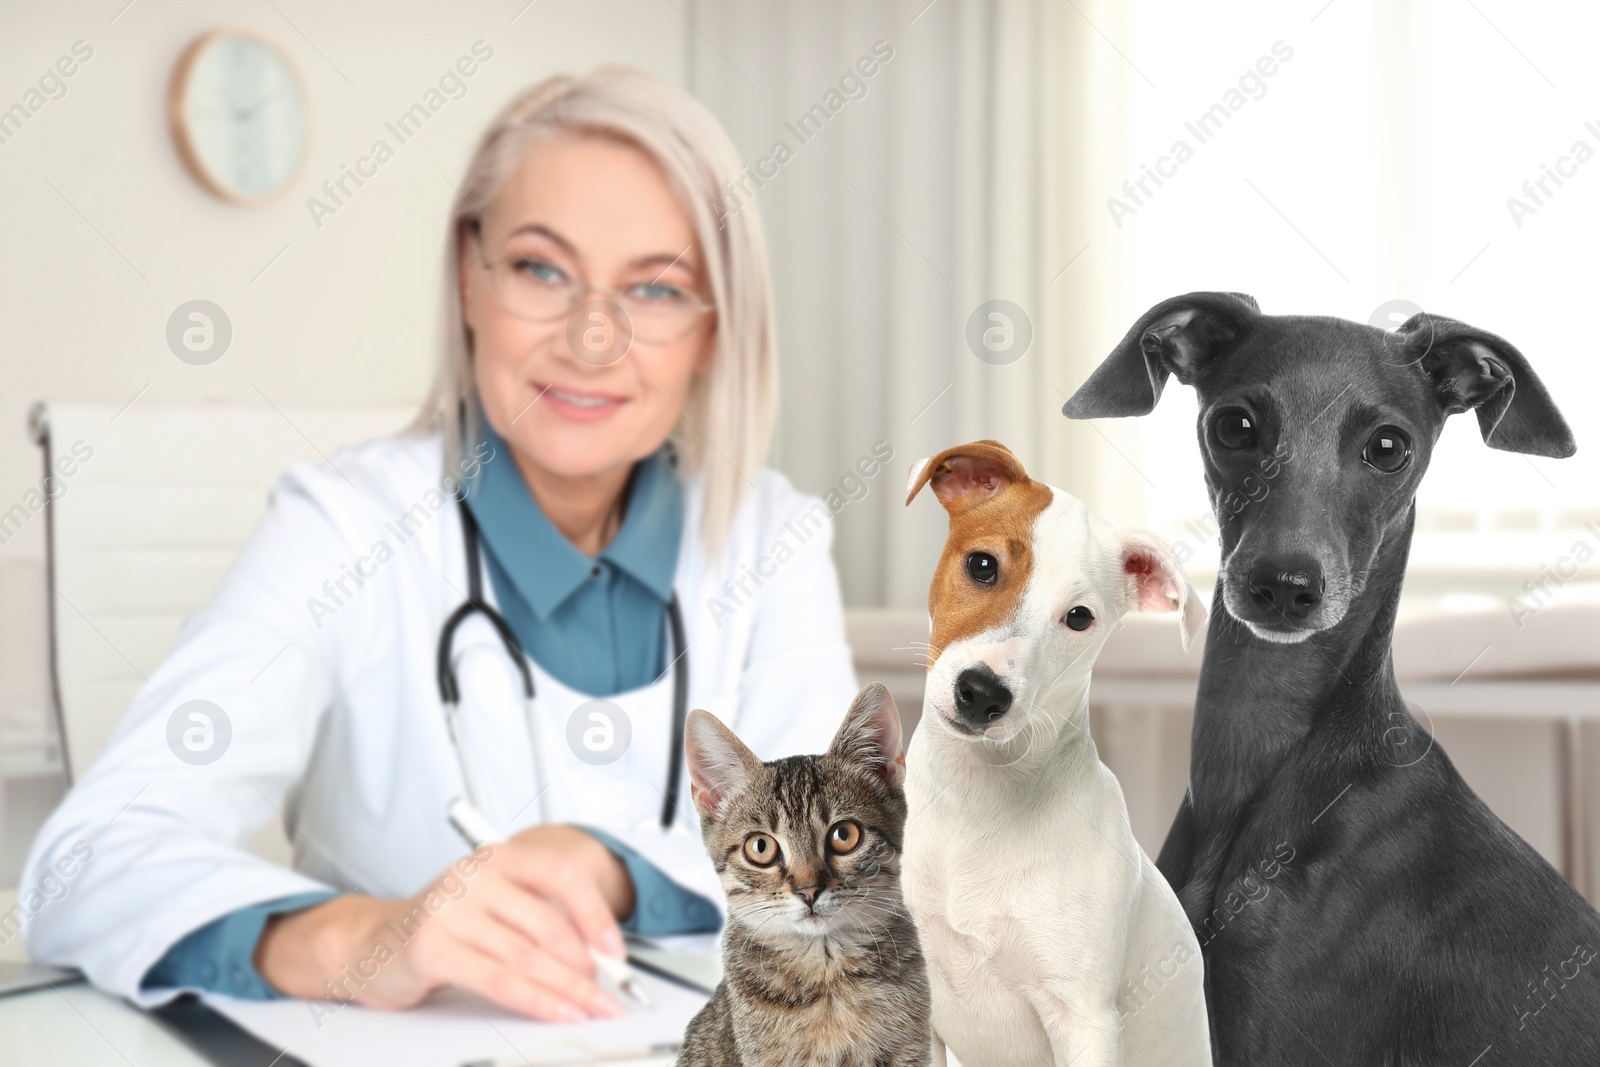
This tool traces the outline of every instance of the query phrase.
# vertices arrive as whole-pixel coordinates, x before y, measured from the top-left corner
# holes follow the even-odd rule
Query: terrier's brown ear
[[[1029,478],[1021,464],[1008,448],[996,441],[984,440],[951,448],[913,465],[909,473],[906,503],[910,504],[923,487],[931,481],[934,493],[946,510],[954,514],[986,501],[1011,484],[1027,482]]]

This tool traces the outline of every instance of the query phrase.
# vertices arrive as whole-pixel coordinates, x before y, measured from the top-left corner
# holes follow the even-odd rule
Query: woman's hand
[[[450,867],[418,895],[400,902],[350,894],[270,921],[257,945],[256,964],[263,977],[279,992],[308,999],[334,999],[379,1008],[407,1009],[446,984],[482,995],[505,1008],[543,1020],[572,1021],[623,1014],[617,1000],[599,987],[588,948],[619,958],[625,953],[617,920],[633,911],[633,886],[623,864],[593,837],[571,826],[551,825],[531,828],[509,841],[483,847]]]

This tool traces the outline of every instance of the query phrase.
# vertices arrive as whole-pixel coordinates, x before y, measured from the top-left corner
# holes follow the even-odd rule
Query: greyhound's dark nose
[[[1260,607],[1281,615],[1288,622],[1300,622],[1310,615],[1321,601],[1326,581],[1319,565],[1306,557],[1260,560],[1248,572],[1247,580],[1252,598]]]
[[[954,690],[956,710],[963,719],[975,726],[982,728],[1000,719],[1010,708],[1014,696],[1004,683],[986,664],[964,669],[956,679]]]

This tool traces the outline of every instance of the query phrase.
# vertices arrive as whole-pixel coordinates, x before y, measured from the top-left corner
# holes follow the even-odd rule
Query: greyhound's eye
[[[1081,604],[1070,609],[1064,617],[1065,624],[1074,631],[1084,631],[1094,622],[1094,616],[1091,610]]]
[[[1384,426],[1374,433],[1363,450],[1362,458],[1368,465],[1381,472],[1388,474],[1396,473],[1407,465],[1411,456],[1411,441],[1404,432],[1393,426]]]
[[[743,851],[746,859],[755,866],[762,867],[770,866],[777,859],[779,851],[775,839],[766,833],[755,833],[748,836],[744,842]]]
[[[970,577],[979,583],[989,585],[995,583],[998,573],[998,562],[994,556],[985,552],[973,552],[966,555],[966,568]]]
[[[1222,411],[1213,421],[1213,435],[1218,444],[1225,449],[1236,450],[1251,448],[1257,444],[1258,434],[1256,422],[1250,414],[1241,409],[1234,408]]]

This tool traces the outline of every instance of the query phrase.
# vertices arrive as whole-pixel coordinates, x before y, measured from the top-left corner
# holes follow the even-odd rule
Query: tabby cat
[[[689,1024],[677,1067],[916,1067],[930,1063],[929,987],[918,936],[901,896],[899,877],[906,808],[900,720],[887,688],[874,682],[857,695],[826,754],[761,762],[727,727],[705,711],[693,711],[686,722],[686,745],[692,792],[705,843],[728,898],[728,921],[723,937],[724,978],[711,999]]]

